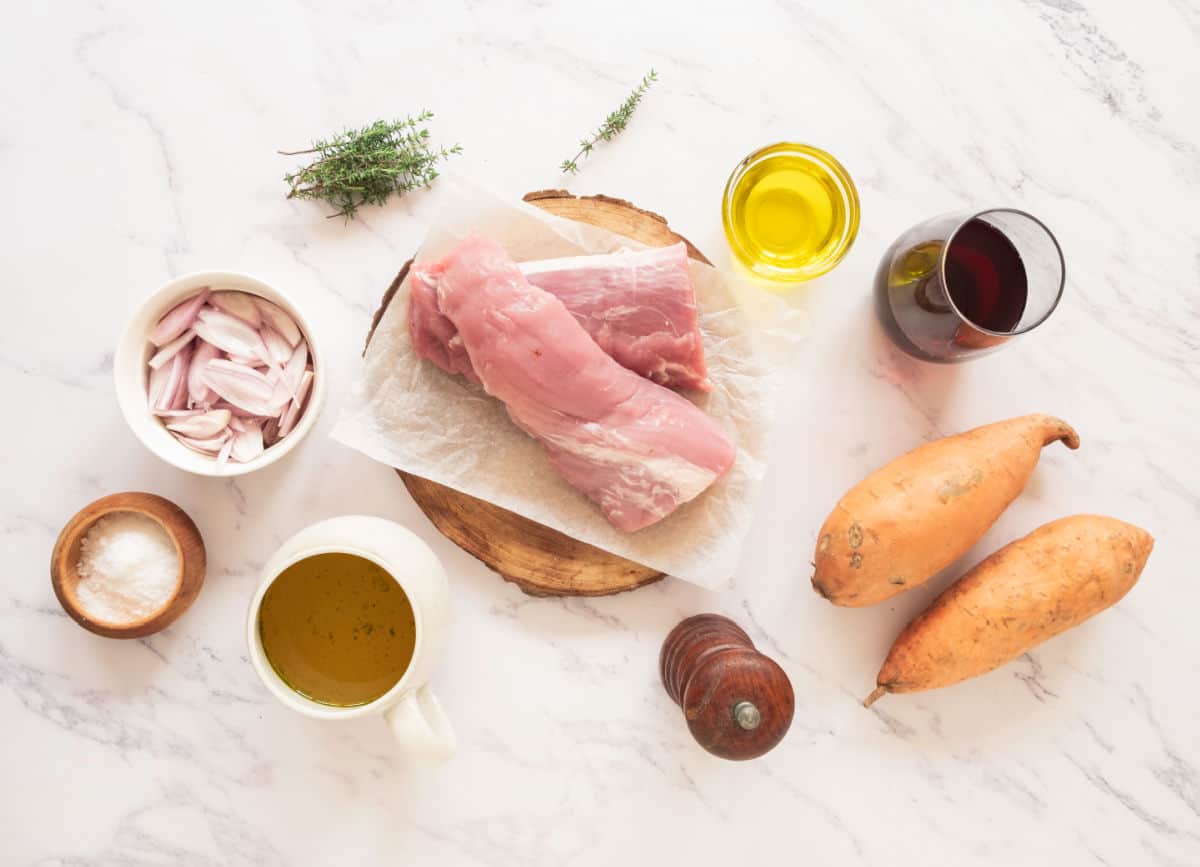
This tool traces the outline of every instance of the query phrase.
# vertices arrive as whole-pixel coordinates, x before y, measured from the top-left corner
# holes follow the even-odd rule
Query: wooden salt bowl
[[[53,589],[64,610],[84,629],[105,637],[126,639],[143,637],[165,629],[188,609],[200,591],[206,574],[206,550],[199,531],[192,519],[174,503],[158,495],[142,492],[125,492],[106,496],[86,506],[72,517],[60,533],[53,549],[50,569]],[[163,607],[139,620],[117,623],[94,619],[82,610],[76,593],[80,579],[78,571],[82,539],[99,519],[116,512],[132,512],[146,516],[159,524],[173,541],[179,558],[180,568],[174,592]]]

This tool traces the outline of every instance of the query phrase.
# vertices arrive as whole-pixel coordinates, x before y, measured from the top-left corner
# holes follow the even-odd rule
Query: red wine
[[[997,209],[974,216],[949,213],[911,227],[892,243],[881,260],[875,276],[875,304],[878,320],[896,346],[918,359],[940,363],[957,363],[994,350],[1047,318],[1062,293],[1064,272],[1061,252],[1048,228],[1029,215],[1010,209]]]
[[[971,219],[956,232],[947,250],[944,271],[947,291],[959,313],[972,324],[988,331],[1004,333],[1013,331],[1020,321],[1026,306],[1028,285],[1025,267],[1015,246],[1000,230],[979,219]]]

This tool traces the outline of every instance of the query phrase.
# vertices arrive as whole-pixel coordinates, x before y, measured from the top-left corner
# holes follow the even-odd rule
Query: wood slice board
[[[397,470],[411,496],[437,529],[451,541],[532,596],[601,596],[636,589],[664,578],[663,573],[596,548],[492,504],[415,475]],[[692,258],[707,264],[708,260],[686,239],[671,230],[664,218],[619,199],[603,196],[577,197],[559,189],[527,193],[524,200],[552,214],[598,226],[655,247],[684,241]],[[367,343],[413,262],[408,260],[388,288],[373,319]]]

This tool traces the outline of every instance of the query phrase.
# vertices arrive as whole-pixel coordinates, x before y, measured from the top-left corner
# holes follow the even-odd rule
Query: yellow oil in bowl
[[[726,186],[722,212],[725,232],[736,260],[760,278],[780,282],[798,282],[816,277],[832,269],[847,253],[858,231],[860,205],[854,184],[843,166],[827,152],[804,144],[780,143],[762,149],[746,157],[733,172]]]

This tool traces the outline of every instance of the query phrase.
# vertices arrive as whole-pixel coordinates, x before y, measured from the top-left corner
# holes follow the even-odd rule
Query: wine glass
[[[1051,231],[1032,215],[1016,209],[1000,208],[971,212],[957,212],[933,218],[910,228],[891,245],[880,262],[875,281],[876,312],[886,332],[901,349],[921,360],[954,364],[995,350],[1044,322],[1059,303],[1065,282],[1065,267],[1061,249]]]

